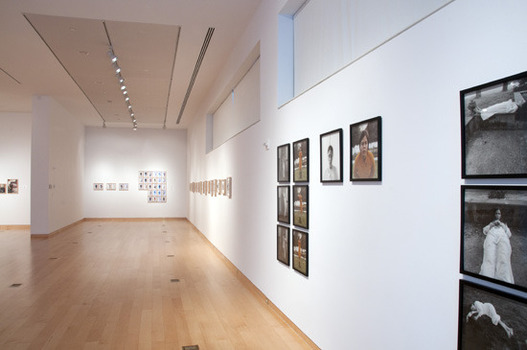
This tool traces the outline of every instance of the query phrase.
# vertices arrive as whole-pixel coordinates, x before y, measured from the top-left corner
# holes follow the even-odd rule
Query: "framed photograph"
[[[324,134],[320,135],[320,176],[321,182],[343,182],[343,174],[342,145],[343,129],[337,129]]]
[[[5,194],[6,192],[6,184],[0,184],[0,194]]]
[[[232,197],[232,177],[228,177],[227,180],[227,195],[230,200]]]
[[[527,153],[525,149],[525,141],[527,137],[527,106],[525,102],[527,98],[527,71],[519,74],[460,91],[462,138],[462,178],[506,178],[527,177]]]
[[[292,237],[293,243],[293,268],[304,275],[308,277],[308,233],[294,229],[293,229]]]
[[[277,260],[288,266],[290,265],[290,228],[285,226],[277,225]]]
[[[380,116],[374,118],[350,125],[350,143],[351,149],[350,153],[351,157],[350,166],[350,181],[382,181],[382,146],[381,142],[382,140],[381,127],[382,121]]]
[[[129,187],[129,184],[127,183],[119,183],[119,191],[128,191]]]
[[[279,182],[290,182],[290,144],[285,144],[277,147],[277,180]]]
[[[104,189],[104,184],[102,183],[94,183],[93,186],[93,190],[96,191],[103,191]]]
[[[19,186],[18,179],[8,179],[7,182],[7,193],[10,194],[18,194],[19,192]]]
[[[106,190],[109,191],[115,191],[116,189],[116,183],[107,183],[106,186]]]
[[[458,340],[458,349],[462,350],[475,349],[524,349],[527,332],[525,320],[527,319],[527,300],[523,298],[476,284],[461,279],[459,293]]]
[[[308,197],[309,193],[309,189],[308,185],[293,185],[293,224],[300,227],[307,229],[309,228],[309,216],[308,205],[309,201]]]
[[[277,186],[277,221],[288,224],[290,223],[290,186]]]
[[[460,272],[469,275],[527,292],[527,186],[461,186],[461,247]]]
[[[309,140],[310,139],[306,138],[293,143],[293,170],[294,168],[293,177],[293,182],[309,182]]]

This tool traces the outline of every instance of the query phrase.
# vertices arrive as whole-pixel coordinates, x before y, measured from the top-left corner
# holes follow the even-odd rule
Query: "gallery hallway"
[[[47,239],[31,239],[28,230],[0,230],[0,349],[180,349],[184,346],[199,345],[199,349],[311,349],[310,345],[282,320],[265,301],[215,250],[187,220],[109,221],[90,220],[79,223]]]

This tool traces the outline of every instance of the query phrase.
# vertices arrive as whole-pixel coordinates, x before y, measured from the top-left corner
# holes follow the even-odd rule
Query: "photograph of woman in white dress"
[[[523,186],[462,186],[462,249],[461,272],[470,275],[508,286],[527,291],[527,187]]]

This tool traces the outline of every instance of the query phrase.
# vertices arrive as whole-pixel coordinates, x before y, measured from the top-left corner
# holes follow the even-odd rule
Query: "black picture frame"
[[[290,186],[286,185],[277,186],[277,221],[283,223],[290,224]]]
[[[277,225],[277,260],[286,265],[290,267],[290,253],[291,249],[290,242],[290,228],[286,226],[281,225]]]
[[[309,182],[309,138],[304,138],[306,139],[299,140],[293,143],[293,182]]]
[[[309,274],[309,240],[308,233],[306,232],[295,229],[293,229],[292,237],[293,243],[293,260],[293,269],[299,272],[307,277]]]
[[[527,227],[527,186],[504,186],[462,185],[461,190],[461,248],[460,269],[461,273],[527,292],[527,235],[525,235]],[[500,218],[495,214],[498,208],[500,212]],[[499,223],[495,221],[499,218]]]
[[[520,342],[525,346],[525,339],[527,339],[527,329],[525,321],[527,317],[527,299],[465,280],[460,280],[459,289],[458,334],[458,349],[462,350],[477,349],[521,349]]]
[[[293,225],[300,227],[307,229],[309,228],[309,185],[294,185],[293,188],[292,200],[293,204]]]
[[[290,168],[291,170],[290,162],[291,164],[290,155],[290,148],[291,148],[290,144],[285,144],[277,147],[277,182],[290,182]]]
[[[342,148],[343,129],[337,129],[320,135],[320,180],[322,183],[343,182],[343,155]]]
[[[527,177],[527,153],[525,149],[525,139],[527,139],[527,89],[527,71],[460,91],[461,122],[462,136],[462,178],[510,178]]]
[[[350,125],[350,181],[382,181],[382,118],[379,116],[356,123]],[[366,149],[361,152],[361,145],[364,141]]]

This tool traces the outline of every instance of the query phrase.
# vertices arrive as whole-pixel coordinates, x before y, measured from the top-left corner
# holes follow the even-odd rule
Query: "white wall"
[[[33,131],[31,137],[31,234],[48,234],[82,219],[82,182],[84,170],[84,127],[79,121],[52,98],[48,96],[33,96],[32,115]]]
[[[520,0],[457,0],[278,110],[277,99],[278,14],[285,0],[264,1],[231,57],[231,61],[213,87],[210,99],[211,105],[251,48],[260,40],[261,60],[261,121],[212,152],[205,154],[205,129],[207,105],[189,130],[189,182],[233,176],[233,199],[189,193],[189,218],[252,282],[322,349],[456,349],[457,329],[460,234],[460,185],[467,183],[498,183],[482,180],[462,181],[461,176],[459,90],[524,71],[527,54],[523,26],[527,2]],[[309,278],[305,277],[276,261],[276,146],[310,137],[311,153],[310,185]],[[344,167],[349,170],[349,124],[380,115],[383,119],[383,183],[350,183],[348,171],[342,185],[322,185],[319,180],[319,135],[336,128],[344,128]],[[266,151],[262,144],[269,138],[272,150]],[[522,180],[505,181],[499,183],[526,183]]]
[[[85,166],[85,174],[83,186],[84,200],[84,217],[91,218],[130,218],[187,217],[188,198],[187,194],[188,188],[186,168],[187,160],[187,140],[186,131],[182,130],[139,129],[135,132],[131,129],[86,127]],[[168,194],[166,203],[147,203],[148,191],[138,191],[138,174],[139,170],[160,170],[167,171]],[[129,183],[129,191],[93,191],[94,182],[111,183]]]
[[[31,152],[31,114],[27,113],[9,113],[1,112],[0,117],[1,132],[0,141],[0,183],[6,184],[7,179],[19,179],[19,194],[0,194],[0,225],[30,225],[30,214]]]
[[[50,122],[50,127],[49,131],[50,135],[49,146],[50,155],[49,160],[49,182],[51,185],[49,192],[49,203],[50,231],[52,232],[75,222],[83,218],[83,199],[82,188],[84,176],[84,146],[85,142],[84,131],[84,126],[73,116],[67,112],[59,105],[55,103]]]

